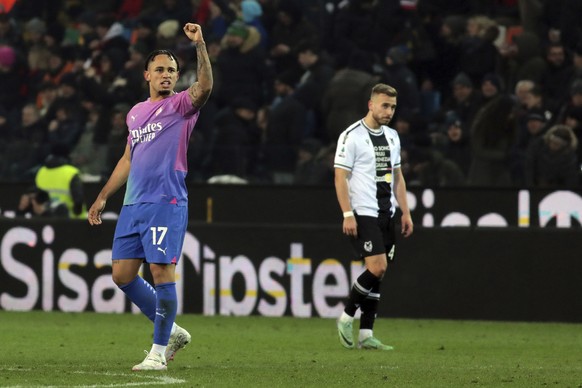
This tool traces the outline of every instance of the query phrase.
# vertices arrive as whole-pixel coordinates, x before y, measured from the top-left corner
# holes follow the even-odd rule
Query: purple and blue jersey
[[[199,110],[193,106],[187,90],[155,102],[148,100],[138,103],[129,111],[126,120],[129,132],[127,141],[131,151],[131,170],[127,181],[124,201],[124,205],[128,205],[140,203],[166,203],[181,206],[187,206],[187,191],[185,180],[187,173],[187,149],[191,133],[199,116]]]

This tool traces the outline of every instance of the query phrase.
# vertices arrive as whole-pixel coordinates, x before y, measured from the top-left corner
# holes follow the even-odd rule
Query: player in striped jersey
[[[174,322],[177,311],[177,300],[175,280],[175,266],[180,257],[188,220],[186,178],[187,170],[187,150],[190,136],[199,116],[200,110],[207,100],[212,90],[213,82],[211,67],[201,29],[198,24],[186,23],[183,29],[185,34],[196,48],[197,56],[197,80],[186,90],[176,93],[174,89],[179,76],[179,64],[175,55],[167,50],[154,50],[145,61],[144,78],[148,82],[150,98],[137,104],[129,112],[126,119],[129,132],[125,152],[87,214],[90,225],[101,225],[101,214],[108,198],[127,182],[124,201],[115,232],[112,251],[112,279],[128,297],[154,324],[153,346],[143,362],[134,366],[132,370],[167,370],[167,362],[192,339],[190,334]],[[137,274],[144,261],[149,264],[154,283],[154,287]]]
[[[380,296],[380,285],[389,261],[393,259],[395,246],[395,211],[397,202],[402,213],[401,220],[401,233],[405,238],[413,233],[413,225],[406,197],[406,184],[401,170],[400,141],[397,132],[388,126],[396,110],[397,91],[389,85],[379,83],[373,87],[368,105],[368,112],[365,117],[347,128],[339,137],[334,161],[336,194],[343,213],[343,233],[348,236],[357,254],[365,263],[365,270],[354,282],[344,311],[337,321],[337,325],[340,342],[346,349],[355,347],[353,336],[353,320],[358,307],[361,311],[358,348],[368,349],[391,350],[391,346],[383,344],[373,334],[373,328]]]

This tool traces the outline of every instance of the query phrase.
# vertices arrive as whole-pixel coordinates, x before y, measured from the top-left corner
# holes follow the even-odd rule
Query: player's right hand
[[[343,233],[347,235],[352,237],[357,238],[357,225],[356,218],[353,216],[345,218],[344,217],[343,224]]]
[[[92,225],[99,225],[102,223],[101,216],[106,204],[106,201],[101,199],[97,199],[93,204],[89,210],[88,213],[88,222]]]

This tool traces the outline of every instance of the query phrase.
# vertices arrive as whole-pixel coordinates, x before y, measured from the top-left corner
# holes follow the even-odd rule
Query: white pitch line
[[[33,387],[53,388],[74,387],[82,388],[128,387],[137,386],[166,385],[181,384],[186,382],[186,380],[174,378],[166,376],[154,376],[136,373],[132,374],[122,373],[98,372],[74,371],[71,373],[80,374],[86,374],[102,376],[109,376],[131,378],[147,379],[149,381],[126,383],[105,384],[93,385],[78,385],[74,386],[68,385],[38,385]],[[0,371],[29,371],[32,369],[12,368],[1,368]],[[32,386],[14,385],[10,385],[5,388],[21,388],[30,387]]]

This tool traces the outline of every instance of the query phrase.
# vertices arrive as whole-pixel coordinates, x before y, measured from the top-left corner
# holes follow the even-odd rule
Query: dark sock
[[[373,330],[374,323],[377,315],[377,310],[380,298],[380,286],[381,282],[379,280],[374,286],[366,298],[362,303],[361,306],[360,329],[366,329]]]
[[[354,283],[351,289],[349,298],[344,311],[349,315],[353,317],[356,311],[362,303],[366,298],[372,289],[375,283],[376,283],[380,280],[368,270],[366,269],[357,279]]]

